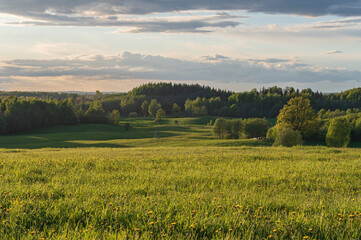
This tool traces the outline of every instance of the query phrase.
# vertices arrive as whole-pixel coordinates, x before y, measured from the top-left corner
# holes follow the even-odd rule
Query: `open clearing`
[[[246,140],[219,140],[213,139],[204,119],[179,119],[179,127],[170,119],[165,124],[153,125],[145,119],[134,123],[136,127],[127,132],[120,127],[100,125],[86,125],[48,128],[20,135],[0,137],[0,166],[0,235],[2,239],[120,239],[125,238],[160,239],[200,238],[205,239],[291,239],[361,239],[361,151],[357,149],[334,149],[321,146],[313,146],[290,148],[278,148],[258,145],[272,145],[266,141]],[[160,131],[160,139],[153,139],[154,131]]]

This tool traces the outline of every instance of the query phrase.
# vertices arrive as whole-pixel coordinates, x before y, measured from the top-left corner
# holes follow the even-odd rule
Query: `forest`
[[[238,93],[194,84],[150,83],[135,88],[127,93],[108,94],[97,91],[92,94],[36,92],[0,92],[0,133],[15,133],[55,125],[69,125],[83,123],[101,123],[118,124],[120,117],[132,117],[145,116],[156,117],[158,110],[162,109],[162,115],[173,117],[213,116],[243,118],[276,118],[280,111],[289,100],[296,97],[309,99],[311,106],[316,112],[319,119],[329,119],[346,115],[352,118],[356,129],[361,122],[356,124],[361,103],[361,87],[342,92],[325,94],[309,89],[298,90],[288,86],[284,89],[277,87],[263,88]],[[322,133],[314,134],[314,138],[323,138]],[[358,133],[353,135],[354,140],[360,138]]]

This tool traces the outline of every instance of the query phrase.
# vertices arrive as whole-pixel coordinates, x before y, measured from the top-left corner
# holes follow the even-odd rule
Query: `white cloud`
[[[224,56],[216,55],[212,57],[218,61],[188,61],[158,56],[136,54],[125,52],[120,56],[104,56],[98,55],[74,57],[63,59],[42,60],[20,59],[4,62],[0,67],[0,79],[6,80],[6,85],[13,81],[34,81],[40,86],[45,79],[57,85],[57,81],[63,81],[67,79],[69,86],[76,86],[80,83],[96,85],[100,82],[113,82],[108,86],[120,85],[124,82],[135,80],[140,81],[174,81],[193,82],[204,81],[216,84],[230,83],[267,85],[277,83],[287,83],[292,82],[301,84],[327,82],[338,82],[361,81],[361,72],[349,70],[309,65],[301,63],[296,58],[284,59],[230,59]]]

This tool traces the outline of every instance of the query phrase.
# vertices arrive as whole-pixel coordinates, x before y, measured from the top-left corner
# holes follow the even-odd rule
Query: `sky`
[[[361,0],[213,0],[49,0],[0,0],[0,91],[82,91],[125,92],[136,86],[151,82],[195,83],[233,91],[246,91],[256,88],[275,86],[285,87],[290,86],[301,89],[308,88],[324,92],[337,92],[361,86]]]

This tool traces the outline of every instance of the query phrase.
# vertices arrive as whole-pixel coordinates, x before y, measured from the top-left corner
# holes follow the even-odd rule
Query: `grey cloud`
[[[292,60],[290,59],[284,59],[272,58],[269,58],[265,59],[247,59],[252,62],[259,63],[263,62],[264,63],[284,63],[289,62]]]
[[[201,59],[208,61],[216,61],[221,60],[228,59],[230,58],[222,55],[216,54],[214,55],[202,56]]]
[[[354,71],[323,68],[305,64],[282,62],[271,60],[275,65],[270,64],[266,67],[260,63],[244,60],[225,59],[218,61],[204,62],[192,61],[188,61],[172,58],[167,58],[160,56],[155,56],[136,54],[126,52],[119,56],[106,57],[102,56],[84,56],[71,59],[37,60],[22,60],[6,61],[4,66],[0,68],[0,78],[43,77],[48,78],[66,76],[75,76],[80,79],[86,78],[99,79],[116,79],[120,80],[125,79],[184,81],[209,81],[221,83],[233,82],[246,83],[257,83],[262,84],[286,82],[296,82],[301,83],[310,82],[315,83],[325,81],[335,82],[350,81],[361,81],[361,71]]]
[[[311,28],[322,29],[332,29],[350,27],[356,26],[360,24],[361,24],[361,18],[357,17],[358,18],[352,17],[354,18],[348,18],[340,20],[336,20],[330,21],[320,22]]]
[[[338,54],[342,54],[344,52],[337,50],[332,50],[334,51],[329,51],[324,54],[326,55]]]
[[[101,1],[89,0],[49,0],[45,1],[33,0],[14,0],[12,1],[1,1],[0,6],[0,12],[18,15],[31,18],[37,20],[42,20],[59,24],[66,24],[67,18],[72,18],[70,24],[74,24],[78,21],[82,22],[87,21],[90,14],[92,19],[99,20],[93,17],[104,17],[109,20],[115,20],[114,15],[133,14],[143,14],[193,10],[214,10],[218,11],[237,10],[244,10],[252,12],[260,12],[276,14],[293,14],[313,16],[329,15],[350,16],[361,16],[361,0],[345,0],[341,1],[337,0],[271,0],[225,0],[221,1],[217,0],[185,0],[181,1],[177,0],[105,0]]]
[[[211,32],[210,28],[217,28],[234,27],[242,24],[237,20],[244,16],[235,16],[223,13],[219,13],[211,16],[203,16],[196,18],[190,16],[177,19],[169,19],[165,17],[161,18],[157,18],[149,16],[144,18],[141,20],[135,17],[128,16],[124,16],[120,18],[117,16],[111,16],[103,17],[95,16],[89,17],[85,16],[81,16],[42,14],[36,17],[38,20],[15,22],[10,22],[7,24],[20,25],[53,26],[91,26],[114,27],[127,27],[132,29],[128,32]]]

